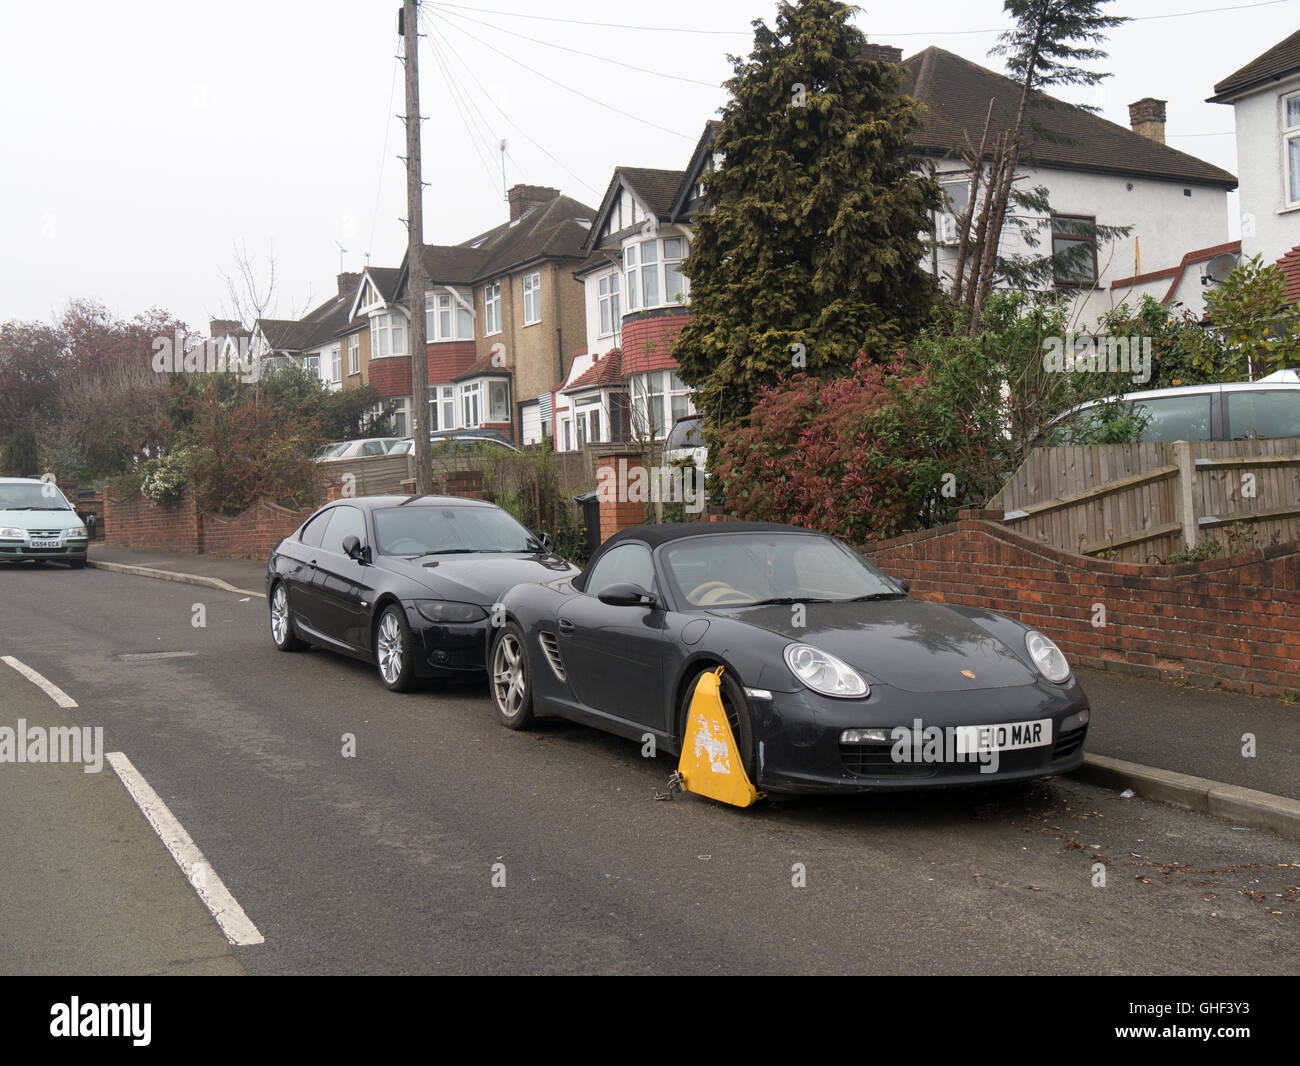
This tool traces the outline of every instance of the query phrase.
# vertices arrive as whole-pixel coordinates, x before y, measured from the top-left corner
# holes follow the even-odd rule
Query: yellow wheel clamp
[[[725,670],[720,666],[716,671],[702,675],[693,693],[677,772],[684,789],[741,808],[754,804],[761,796],[749,779],[720,698],[720,678]]]

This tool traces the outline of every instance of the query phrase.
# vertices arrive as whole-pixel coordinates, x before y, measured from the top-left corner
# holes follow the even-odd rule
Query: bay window
[[[674,371],[655,371],[632,376],[629,381],[631,388],[631,428],[636,436],[648,439],[658,439],[664,437],[678,419],[694,414],[695,410],[692,400],[692,391]]]
[[[473,315],[468,306],[469,296],[463,293],[431,292],[426,295],[426,336],[429,342],[436,342],[473,339]]]
[[[429,418],[431,431],[457,429],[455,417],[455,386],[431,386],[428,391]]]
[[[505,380],[489,380],[488,385],[488,416],[487,421],[495,423],[505,423],[510,422],[509,397],[509,382]]]
[[[477,428],[480,424],[481,382],[475,382],[460,386],[463,422],[464,428]]]
[[[372,355],[377,358],[407,354],[405,335],[405,318],[399,313],[375,316],[371,320],[372,344]]]
[[[641,241],[628,245],[624,250],[625,293],[628,311],[677,304],[684,301],[689,291],[689,282],[680,266],[686,255],[687,243],[681,236]]]

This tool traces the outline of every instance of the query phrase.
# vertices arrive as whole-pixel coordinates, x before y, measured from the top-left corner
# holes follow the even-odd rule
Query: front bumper
[[[406,603],[405,608],[412,638],[419,655],[419,674],[428,677],[448,677],[484,671],[486,667],[487,646],[491,636],[490,618],[461,623],[432,622],[426,618],[411,604]]]
[[[88,557],[88,538],[65,539],[56,547],[33,548],[27,539],[20,540],[7,538],[0,541],[0,562],[17,562],[41,559],[66,562],[77,561],[85,561]]]
[[[804,690],[792,693],[773,692],[770,700],[750,698],[758,763],[758,788],[777,793],[834,793],[887,791],[980,785],[1050,776],[1071,771],[1082,764],[1088,724],[1062,732],[1062,723],[1090,707],[1086,696],[1074,677],[1060,687],[1044,680],[1030,685],[940,693],[914,693],[874,684],[867,700],[837,700]],[[1052,741],[1044,745],[995,753],[960,753],[942,741],[959,727],[1036,721],[1052,719]],[[935,729],[940,749],[926,752],[923,744],[897,743],[893,730],[902,727],[910,738],[919,723],[921,730]],[[885,729],[886,743],[842,744],[841,735],[846,729]]]

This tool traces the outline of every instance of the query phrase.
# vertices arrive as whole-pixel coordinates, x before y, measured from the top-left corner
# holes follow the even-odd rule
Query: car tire
[[[399,605],[390,603],[379,615],[375,628],[374,651],[380,679],[390,691],[401,692],[411,689],[416,682],[416,663],[410,631],[403,609]]]
[[[729,670],[725,670],[720,680],[719,693],[743,766],[751,784],[757,787],[755,747],[752,725],[747,703],[742,687]],[[713,669],[700,671],[687,687],[680,711],[680,736],[684,742],[691,702],[700,680],[706,673],[712,673]]]
[[[305,649],[307,645],[295,635],[285,584],[281,581],[276,583],[271,592],[269,605],[271,633],[274,645],[282,652],[297,652]]]
[[[493,640],[488,660],[490,688],[494,706],[503,725],[515,731],[530,728],[534,722],[531,687],[531,665],[523,633],[517,624],[510,622],[498,630]]]

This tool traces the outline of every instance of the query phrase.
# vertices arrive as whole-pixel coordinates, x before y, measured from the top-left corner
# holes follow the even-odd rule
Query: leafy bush
[[[141,476],[138,470],[132,470],[109,476],[105,479],[105,490],[107,494],[118,500],[127,500],[141,491]]]
[[[174,502],[179,499],[188,484],[193,457],[190,449],[182,447],[147,461],[142,466],[139,477],[139,491],[154,503],[164,505]]]

